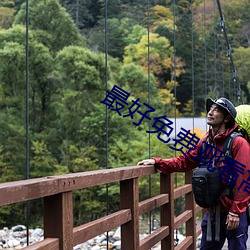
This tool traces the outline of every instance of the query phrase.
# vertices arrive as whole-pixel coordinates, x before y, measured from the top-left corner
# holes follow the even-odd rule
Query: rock
[[[27,243],[27,237],[23,237],[20,241],[21,245],[23,245]]]
[[[26,234],[23,233],[23,231],[14,231],[13,233],[13,237],[16,238],[21,238],[26,237]]]
[[[10,229],[14,232],[20,231],[19,232],[27,229],[26,228],[24,225],[18,225],[13,227]]]
[[[95,238],[97,244],[98,243],[99,243],[106,239],[106,235],[104,234],[102,234],[100,235]]]
[[[101,249],[100,246],[96,245],[97,246],[94,246],[90,249],[93,250],[100,250]]]
[[[11,247],[12,248],[17,246],[21,244],[20,243],[19,241],[15,239],[12,239],[8,241],[7,242],[8,247]]]
[[[105,240],[99,243],[101,244],[99,245],[103,246],[107,246],[107,241]]]
[[[0,230],[0,238],[2,238],[6,236],[7,234],[6,230]]]
[[[43,230],[39,228],[37,228],[32,232],[31,236],[34,237],[42,237],[43,235]]]
[[[73,249],[76,250],[88,249],[87,246],[87,244],[85,243],[81,244],[79,244],[74,247]]]
[[[121,239],[121,229],[122,228],[118,227],[113,236],[114,239],[119,240]]]
[[[24,248],[20,245],[19,245],[15,247],[16,250]]]
[[[113,236],[115,232],[113,231],[109,231],[108,234],[109,237]]]
[[[120,250],[121,248],[121,241],[119,240],[115,242],[114,241],[113,246],[116,248],[114,249]]]
[[[95,241],[95,239],[91,239],[87,241],[87,244],[92,245],[94,245]]]
[[[113,243],[117,240],[112,237],[109,237],[108,240],[108,242]]]
[[[116,230],[108,232],[108,240],[106,233],[101,234],[91,239],[86,242],[79,244],[72,249],[77,250],[107,250],[107,245],[109,250],[121,250],[121,229],[119,226]],[[21,249],[27,246],[27,231],[25,227],[21,225],[18,225],[11,228],[10,230],[7,228],[0,230],[0,250],[5,249],[10,250],[14,250]],[[29,229],[29,245],[40,241],[44,239],[44,232],[40,227],[35,229]],[[160,250],[160,244],[156,244],[151,250]],[[183,240],[183,236],[178,233],[179,242]],[[140,239],[144,238],[148,236],[148,234],[141,234]]]

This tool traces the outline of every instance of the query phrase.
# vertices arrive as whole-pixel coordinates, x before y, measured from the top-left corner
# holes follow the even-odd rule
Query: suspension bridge
[[[113,169],[109,168],[108,156],[109,152],[108,135],[108,109],[106,109],[106,169],[30,179],[29,174],[29,93],[29,63],[28,58],[29,48],[28,19],[29,12],[27,0],[26,9],[26,26],[27,30],[26,37],[26,100],[26,180],[0,183],[0,206],[4,206],[26,202],[27,204],[31,201],[42,198],[43,210],[44,240],[28,246],[22,249],[29,250],[71,250],[77,245],[116,228],[121,227],[121,250],[147,250],[153,248],[156,244],[160,244],[162,250],[172,250],[197,249],[197,240],[201,234],[201,228],[198,222],[198,215],[203,214],[207,211],[197,205],[194,200],[191,182],[192,172],[185,172],[185,185],[175,188],[175,174],[166,175],[157,172],[154,166],[125,166]],[[106,215],[90,222],[74,227],[74,213],[73,192],[79,190],[111,184],[112,183],[119,183],[120,210]],[[237,75],[234,61],[221,6],[219,0],[217,2],[220,18],[220,27],[226,43],[228,57],[235,87],[235,96],[238,102],[242,104],[241,87]],[[145,238],[140,239],[139,235],[140,229],[140,217],[155,210],[160,209],[160,225]],[[156,196],[152,196],[145,200],[140,200],[139,187],[139,177],[149,177],[149,188],[151,188],[150,176],[156,175],[160,184],[160,191]],[[179,197],[183,197],[184,211],[175,217],[175,202]],[[183,226],[185,230],[185,238],[176,245],[176,230]],[[105,52],[106,65],[108,68],[108,49],[107,34],[105,33],[106,54]],[[150,80],[150,46],[148,46],[148,75]],[[192,97],[194,101],[194,71],[192,66]],[[174,72],[173,79],[176,83],[176,56],[174,53]],[[194,53],[194,42],[192,33],[192,64]],[[148,100],[150,103],[150,82],[148,82]],[[106,73],[106,90],[108,90],[108,73]],[[148,15],[148,35],[150,28],[150,15]],[[149,139],[149,157],[151,157],[150,148],[150,136]],[[176,84],[173,90],[176,97]],[[227,249],[227,242],[226,242],[223,249]],[[107,0],[104,5],[107,9]]]

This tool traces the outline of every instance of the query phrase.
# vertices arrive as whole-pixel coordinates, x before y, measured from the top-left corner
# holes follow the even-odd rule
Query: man
[[[250,175],[250,158],[250,147],[248,142],[240,136],[237,136],[234,140],[232,146],[232,159],[244,165],[244,174],[240,174],[236,180],[234,187],[233,197],[230,197],[225,191],[220,198],[220,233],[219,241],[215,240],[215,214],[214,210],[211,210],[209,217],[211,216],[212,230],[212,241],[207,241],[207,230],[208,214],[207,212],[202,221],[202,231],[201,250],[218,250],[222,249],[226,238],[228,239],[228,250],[243,250],[247,249],[246,243],[248,235],[247,207],[250,199],[250,195],[245,191],[243,191],[244,187],[239,188],[243,180],[247,181],[247,180]],[[226,139],[231,133],[238,130],[238,125],[235,124],[236,110],[233,104],[227,99],[222,97],[216,100],[207,99],[206,103],[207,115],[207,124],[210,125],[210,129],[202,140],[200,140],[196,147],[192,150],[186,151],[188,158],[183,155],[175,158],[167,159],[156,158],[143,160],[137,164],[140,165],[155,165],[157,169],[166,174],[177,172],[181,172],[190,171],[198,166],[200,159],[201,158],[197,157],[200,153],[202,148],[202,141],[206,141],[216,149],[223,150],[223,146]],[[224,191],[229,184],[221,179],[221,185]],[[218,161],[215,167],[221,167],[225,165],[222,161]],[[210,154],[206,157],[213,157]]]

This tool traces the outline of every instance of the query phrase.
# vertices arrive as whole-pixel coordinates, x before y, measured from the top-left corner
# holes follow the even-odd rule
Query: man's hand
[[[239,223],[240,219],[238,215],[231,215],[230,212],[227,216],[226,225],[227,223],[227,229],[230,230],[236,229],[239,225]]]
[[[147,159],[143,160],[137,163],[137,165],[154,165],[155,164],[155,160],[153,159]]]

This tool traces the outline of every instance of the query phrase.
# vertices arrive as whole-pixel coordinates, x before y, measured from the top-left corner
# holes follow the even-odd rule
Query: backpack
[[[248,140],[249,144],[250,143],[250,139],[249,141],[250,135],[250,105],[240,105],[236,107],[237,114],[235,120],[238,125],[239,125],[239,131],[243,134],[244,138]]]
[[[224,192],[221,187],[221,182],[219,176],[221,171],[214,166],[208,168],[204,163],[205,154],[201,162],[198,167],[193,173],[192,180],[192,186],[195,199],[196,203],[201,207],[206,208],[215,207],[219,202],[220,197],[222,192]],[[233,140],[238,136],[242,136],[242,133],[234,132],[228,136],[223,146],[223,152],[224,156],[228,156],[231,157],[231,151]],[[228,184],[228,194],[232,200],[233,198],[233,188]],[[203,148],[202,151],[205,151],[206,144],[203,144]]]

